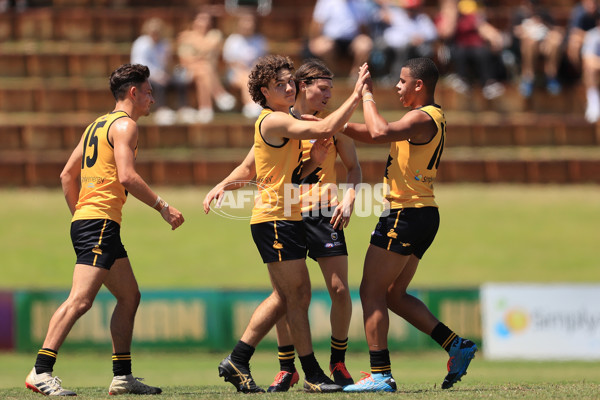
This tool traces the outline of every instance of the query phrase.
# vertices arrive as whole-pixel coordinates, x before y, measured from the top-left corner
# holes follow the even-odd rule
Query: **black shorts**
[[[339,57],[346,57],[350,55],[351,55],[351,49],[352,39],[334,39],[334,46],[336,54]]]
[[[314,212],[310,214],[303,215],[303,221],[306,234],[306,239],[308,252],[308,256],[314,260],[321,257],[329,257],[343,255],[348,255],[345,237],[343,229],[336,230],[330,222],[333,212]]]
[[[116,259],[128,257],[127,253],[121,241],[120,234],[120,226],[117,222],[106,219],[100,219],[98,220],[77,220],[72,222],[71,227],[71,238],[77,258],[76,263],[98,267],[110,270]]]
[[[306,238],[303,221],[289,221],[281,220],[279,221],[271,221],[251,225],[251,231],[253,239],[261,256],[264,263],[268,263],[300,259],[306,259]]]
[[[422,208],[414,208],[394,209],[390,210],[389,215],[380,217],[378,224],[372,234],[370,243],[376,246],[404,255],[408,255],[413,254],[420,259],[432,243],[436,235],[439,225],[439,211],[437,207],[424,207]]]

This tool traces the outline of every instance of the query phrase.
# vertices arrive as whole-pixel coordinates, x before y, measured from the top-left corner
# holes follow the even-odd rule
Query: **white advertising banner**
[[[484,284],[481,289],[482,323],[484,357],[492,359],[600,359],[600,284]]]

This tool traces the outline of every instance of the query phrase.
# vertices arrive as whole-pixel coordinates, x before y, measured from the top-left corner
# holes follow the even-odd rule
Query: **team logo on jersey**
[[[92,250],[92,252],[98,255],[102,255],[102,251],[97,244]]]
[[[394,229],[390,229],[387,234],[387,236],[393,239],[397,239],[398,235],[395,231]]]
[[[338,238],[338,234],[337,232],[333,232],[332,234],[331,232],[331,236],[330,234],[332,240],[336,241]]]
[[[273,248],[277,250],[281,250],[283,249],[283,245],[276,240],[275,240],[273,244]]]

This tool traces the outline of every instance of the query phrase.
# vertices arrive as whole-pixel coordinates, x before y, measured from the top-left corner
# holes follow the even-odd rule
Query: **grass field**
[[[415,354],[392,354],[393,372],[398,385],[398,394],[326,394],[326,398],[363,400],[390,396],[411,399],[533,399],[537,400],[554,399],[598,399],[600,395],[600,362],[492,362],[476,357],[472,363],[467,376],[451,389],[442,391],[440,385],[445,373],[446,354],[441,351]],[[134,354],[134,373],[144,377],[148,384],[161,386],[164,391],[160,398],[177,399],[229,399],[240,398],[233,387],[218,377],[217,366],[225,354],[192,353],[146,353]],[[106,399],[111,377],[110,354],[75,354],[66,352],[60,355],[55,371],[62,380],[65,387],[91,399]],[[24,389],[24,379],[34,360],[32,355],[2,354],[0,358],[0,399],[35,399],[41,396]],[[277,371],[276,354],[263,351],[256,353],[252,363],[252,372],[257,384],[265,388],[270,384]],[[359,371],[368,369],[368,355],[352,353],[347,356],[347,364],[355,379],[360,378]],[[310,395],[298,392],[296,386],[286,394],[252,395],[252,398],[316,398],[324,395]],[[328,355],[324,353],[318,353],[319,359],[325,361]]]
[[[600,186],[582,186],[438,185],[437,197],[441,210],[442,223],[436,240],[424,258],[414,281],[414,287],[474,287],[486,282],[600,282],[600,258],[596,252],[600,219]],[[214,214],[204,215],[200,206],[207,188],[157,188],[160,194],[184,213],[187,223],[173,233],[155,212],[131,198],[124,210],[123,237],[142,290],[152,288],[267,288],[268,278],[250,236],[248,222],[226,219]],[[442,391],[439,386],[445,373],[446,356],[440,352],[392,355],[394,375],[399,384],[398,396],[407,399],[600,399],[600,362],[533,362],[517,361],[495,362],[476,357],[465,380],[448,391]],[[52,288],[69,289],[74,257],[69,237],[69,213],[59,190],[31,189],[0,190],[0,243],[3,262],[0,289]],[[239,399],[231,386],[217,377],[216,366],[225,354],[196,352],[178,353],[136,353],[134,347],[134,373],[146,378],[149,384],[162,386],[165,392],[160,398],[177,399]],[[63,380],[65,386],[90,399],[107,399],[107,387],[111,377],[110,354],[61,352],[55,371]],[[23,381],[34,360],[33,354],[0,353],[0,399],[40,398],[23,388]],[[364,254],[378,215],[354,217],[346,232],[350,254],[350,284],[355,289],[359,285]],[[276,354],[260,348],[253,360],[253,375],[261,386],[269,386],[277,369]],[[348,353],[348,365],[355,378],[360,378],[359,371],[368,369],[368,354],[364,352]],[[336,394],[326,396],[338,399],[371,399],[386,395],[360,394]],[[325,287],[318,271],[310,260],[313,287]],[[257,397],[313,398],[294,389],[291,393]],[[323,364],[329,355],[322,353],[317,355]]]
[[[600,186],[584,186],[437,185],[437,198],[441,214],[441,226],[435,241],[424,257],[413,283],[422,287],[449,287],[477,286],[484,282],[560,282],[600,282],[600,257],[596,251],[600,218]],[[266,288],[269,284],[267,273],[252,242],[248,221],[227,219],[215,214],[204,215],[201,204],[207,188],[158,188],[158,192],[184,213],[187,222],[173,233],[157,213],[133,198],[125,206],[122,236],[142,288],[204,287],[215,288]],[[70,215],[59,190],[0,190],[0,243],[3,260],[3,274],[0,289],[31,288],[69,288],[74,258],[69,236]],[[346,232],[349,249],[349,277],[351,286],[358,287],[362,272],[362,265],[370,234],[376,223],[378,215],[359,217],[354,215]],[[324,283],[313,261],[309,261],[314,287],[324,288]]]

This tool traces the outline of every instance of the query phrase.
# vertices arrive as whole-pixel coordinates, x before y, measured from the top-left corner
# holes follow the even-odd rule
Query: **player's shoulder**
[[[137,122],[130,117],[126,114],[113,120],[109,128],[109,136],[120,135],[138,135],[138,127]]]
[[[262,126],[275,126],[286,125],[296,120],[290,114],[285,112],[268,109],[263,112],[259,118],[262,118]]]

